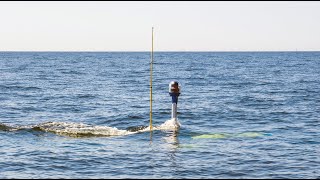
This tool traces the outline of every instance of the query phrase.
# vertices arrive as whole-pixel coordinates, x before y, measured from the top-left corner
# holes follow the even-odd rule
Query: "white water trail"
[[[132,133],[125,130],[120,130],[116,128],[112,127],[104,126],[95,126],[87,125],[82,123],[52,122],[47,122],[49,123],[44,123],[37,126],[37,128],[44,131],[49,132],[55,133],[60,135],[77,136],[116,136],[127,135]]]
[[[121,130],[114,127],[102,126],[96,126],[88,125],[81,123],[59,122],[46,122],[48,123],[43,123],[36,126],[35,127],[43,131],[55,133],[61,135],[65,135],[74,137],[87,136],[121,136],[133,134],[141,132],[146,132],[150,131],[150,126],[147,127],[143,129],[132,132],[133,131]],[[153,130],[164,130],[177,131],[181,126],[181,125],[178,120],[179,119],[170,119],[165,122],[159,126],[155,126],[154,125]]]
[[[164,130],[175,131],[180,130],[178,129],[182,126],[181,125],[177,118],[173,118],[171,119],[170,119],[166,121],[162,124],[159,126],[155,126],[154,125],[153,130]],[[143,132],[150,131],[150,126],[149,126],[142,130],[139,130],[139,132]]]

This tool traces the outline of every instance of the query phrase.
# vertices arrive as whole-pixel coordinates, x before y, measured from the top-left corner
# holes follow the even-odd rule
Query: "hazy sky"
[[[167,1],[161,2],[115,1],[77,2],[73,1],[67,2],[36,2],[9,2],[0,1],[0,51],[29,51],[151,51],[151,28],[155,27],[155,40],[154,47],[155,51],[255,51],[320,50],[320,2],[290,2],[286,1],[282,2],[273,1],[269,2],[219,2],[179,1],[173,2]]]

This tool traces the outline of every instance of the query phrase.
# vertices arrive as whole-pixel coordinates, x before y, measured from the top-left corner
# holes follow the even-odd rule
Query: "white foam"
[[[82,123],[60,122],[46,122],[48,123],[43,123],[36,126],[39,129],[47,132],[51,132],[62,135],[75,136],[75,137],[80,136],[91,136],[89,135],[96,136],[121,136],[133,134],[141,132],[146,132],[150,131],[150,126],[147,127],[141,130],[140,130],[133,132],[125,130],[120,130],[114,127],[102,126],[97,126],[87,125]],[[180,127],[181,125],[177,119],[170,119],[165,122],[159,126],[154,126],[152,130],[166,130],[177,131]]]
[[[175,131],[180,130],[178,129],[182,126],[181,125],[177,118],[173,118],[171,119],[170,119],[166,121],[162,124],[159,126],[155,126],[151,129],[154,130],[166,130]],[[137,131],[140,132],[145,132],[150,131],[150,126],[149,126],[144,129]]]
[[[170,119],[165,122],[158,127],[156,127],[156,129],[163,130],[180,130],[178,129],[182,126],[181,125],[177,118],[174,118]]]
[[[119,136],[131,134],[134,133],[124,130],[120,130],[116,128],[112,127],[104,126],[94,126],[88,125],[81,123],[76,123],[56,122],[51,122],[47,123],[44,123],[37,126],[39,128],[44,131],[51,132],[63,135],[76,136],[87,136],[91,135],[98,136]]]

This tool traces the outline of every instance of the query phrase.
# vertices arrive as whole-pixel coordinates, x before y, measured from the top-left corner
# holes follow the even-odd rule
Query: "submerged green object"
[[[236,137],[259,137],[264,135],[262,133],[254,132],[244,132],[246,133],[241,133],[236,135]]]
[[[228,136],[224,134],[203,134],[205,135],[194,136],[191,138],[196,139],[218,139],[225,138]]]
[[[220,133],[210,134],[206,134],[194,136],[193,135],[192,139],[215,139],[230,138],[234,137],[237,138],[243,138],[247,137],[248,138],[252,138],[264,136],[270,136],[273,134],[267,133],[251,132],[245,132],[243,133],[232,134]]]

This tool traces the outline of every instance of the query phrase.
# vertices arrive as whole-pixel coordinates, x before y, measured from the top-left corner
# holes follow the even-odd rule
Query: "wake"
[[[18,127],[9,126],[0,123],[0,130],[5,131],[15,131],[29,129],[40,131],[48,132],[66,136],[75,137],[101,136],[122,136],[134,134],[144,132],[150,132],[150,126],[143,126],[131,127],[124,130],[118,129],[114,127],[102,126],[95,126],[82,123],[62,122],[46,122],[35,125],[31,126],[16,126]],[[177,119],[169,119],[159,126],[154,126],[152,130],[160,130],[177,131],[182,126]]]

